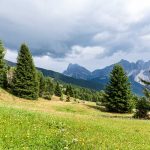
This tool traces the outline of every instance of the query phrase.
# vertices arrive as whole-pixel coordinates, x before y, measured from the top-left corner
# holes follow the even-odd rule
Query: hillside
[[[94,103],[84,102],[80,101],[80,103],[70,102],[61,102],[58,98],[54,96],[51,101],[40,99],[36,101],[32,101],[18,98],[12,95],[1,89],[0,90],[0,130],[0,149],[42,149],[40,150],[49,149],[56,150],[60,149],[67,150],[67,149],[74,150],[80,150],[78,149],[87,150],[89,149],[96,150],[102,149],[105,150],[111,149],[112,150],[120,149],[118,150],[146,150],[150,149],[150,133],[147,131],[150,131],[150,121],[135,120],[131,119],[131,115],[113,114],[102,112],[99,109]]]
[[[103,69],[94,71],[95,72],[91,73],[89,71],[82,67],[76,64],[71,64],[67,67],[69,68],[62,74],[51,70],[47,70],[42,68],[36,68],[40,71],[46,76],[48,76],[56,80],[64,83],[71,84],[78,86],[95,90],[103,90],[105,86],[108,81],[108,78],[109,74],[113,67],[113,65],[107,67]],[[129,78],[131,83],[132,90],[135,94],[139,95],[143,95],[143,86],[134,80],[135,78],[134,76],[130,76]],[[129,63],[123,60],[121,62],[124,67],[126,66],[126,68],[124,69],[130,68],[130,71],[132,71],[133,67],[132,68],[133,64],[130,65]],[[15,66],[16,64],[12,62],[8,61],[6,62],[11,66]]]
[[[56,80],[64,83],[71,84],[82,87],[95,90],[102,90],[104,87],[104,85],[100,83],[92,81],[88,81],[81,79],[74,79],[76,78],[66,76],[60,73],[54,71],[41,68],[37,68],[39,67],[36,68],[44,74],[44,76],[48,76]],[[10,62],[11,61],[6,61],[8,65],[12,66],[16,66],[16,63]]]

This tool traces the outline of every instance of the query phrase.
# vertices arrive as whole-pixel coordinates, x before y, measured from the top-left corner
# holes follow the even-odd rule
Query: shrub
[[[135,112],[134,118],[136,118],[143,119],[141,118],[146,119],[150,119],[148,113],[150,110],[150,102],[144,97],[143,97],[140,99],[139,100],[137,103],[136,110],[136,114]]]

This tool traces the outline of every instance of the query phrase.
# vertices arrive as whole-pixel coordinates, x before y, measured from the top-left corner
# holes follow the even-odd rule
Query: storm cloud
[[[6,0],[0,0],[0,37],[4,42],[8,50],[7,58],[14,59],[21,43],[26,42],[29,46],[35,59],[36,64],[43,67],[56,70],[54,67],[48,67],[56,64],[58,67],[57,71],[61,71],[70,63],[79,63],[91,70],[102,67],[101,63],[107,65],[116,62],[122,58],[132,61],[136,61],[138,59],[146,59],[150,58],[150,2],[147,0],[96,0],[31,0],[12,0],[14,1]],[[38,64],[39,59],[44,59],[43,63]]]

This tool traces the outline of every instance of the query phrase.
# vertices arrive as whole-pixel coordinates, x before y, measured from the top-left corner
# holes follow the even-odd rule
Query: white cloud
[[[6,48],[6,50],[5,59],[13,62],[16,62],[17,56],[17,54],[18,56],[17,51]]]
[[[88,60],[96,58],[99,54],[100,55],[104,54],[104,48],[96,46],[90,47],[91,46],[84,47],[77,45],[76,45],[72,47],[72,49],[71,53],[67,54],[67,57],[69,58],[73,58],[86,59],[90,59]]]

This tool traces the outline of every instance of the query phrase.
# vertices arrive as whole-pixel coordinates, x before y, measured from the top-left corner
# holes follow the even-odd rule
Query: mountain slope
[[[139,95],[143,95],[142,90],[143,92],[143,87],[140,83],[139,81],[139,77],[141,77],[145,79],[148,79],[150,66],[150,61],[146,62],[140,60],[135,63],[131,63],[125,60],[121,60],[121,61],[116,64],[118,64],[122,65],[126,72],[130,80],[132,87],[132,91],[137,94]],[[84,78],[83,79],[94,82],[100,83],[104,85],[108,82],[110,72],[112,71],[114,64],[109,66],[108,66],[102,69],[98,69],[92,72],[88,71],[85,67],[84,70],[81,72],[79,72],[80,68],[82,68],[82,69],[84,68],[78,65],[71,65],[75,67],[74,68],[73,72],[70,71],[72,71],[71,69],[67,69],[65,72],[65,75],[70,75],[68,76],[74,77],[78,72],[78,76],[84,77],[83,71],[84,72],[90,72],[87,74],[89,75]],[[76,77],[77,79],[77,76]]]
[[[85,68],[80,66],[77,64],[69,64],[67,70],[63,72],[64,75],[72,77],[77,79],[81,79],[88,80],[90,78],[91,74],[91,72]]]
[[[66,76],[60,73],[49,70],[44,69],[40,68],[37,68],[38,70],[42,72],[45,76],[48,76],[54,78],[56,80],[66,83],[75,85],[91,89],[97,90],[101,90],[105,87],[100,83],[98,83],[94,81],[90,81],[81,79],[74,79],[76,78]]]
[[[51,70],[47,70],[42,68],[38,68],[38,67],[36,68],[44,74],[44,76],[48,76],[55,79],[55,80],[66,83],[71,84],[78,86],[81,86],[82,87],[91,89],[96,90],[101,90],[105,87],[100,83],[98,83],[94,81],[89,81],[81,79],[76,79],[72,77],[69,77],[57,72]],[[7,61],[7,64],[11,66],[15,66],[17,64],[12,62],[8,61]]]

